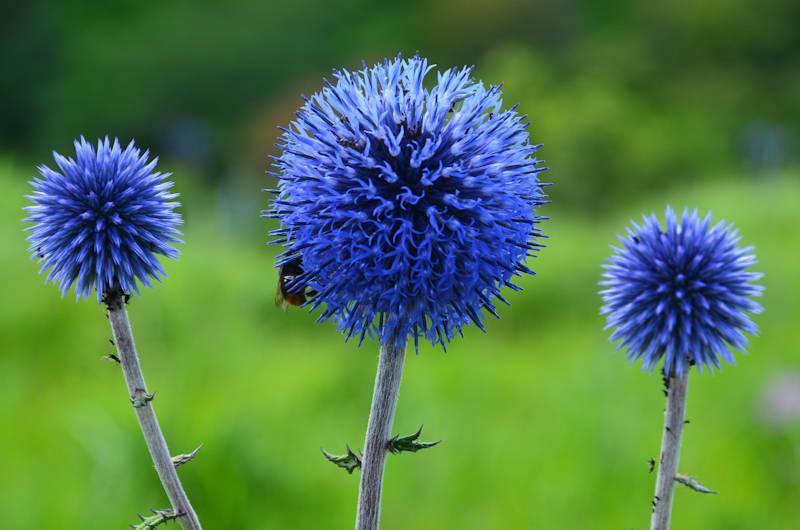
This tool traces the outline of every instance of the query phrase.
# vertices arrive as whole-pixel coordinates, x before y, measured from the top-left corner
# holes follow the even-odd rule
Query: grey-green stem
[[[669,386],[665,416],[664,430],[662,438],[661,452],[651,522],[651,530],[668,530],[670,526],[671,513],[675,488],[675,479],[678,473],[682,434],[684,425],[688,385],[688,372],[682,376],[671,376],[668,381]]]
[[[356,530],[378,530],[380,522],[381,496],[385,461],[388,450],[387,445],[390,438],[399,392],[405,355],[405,344],[395,346],[387,345],[381,346],[370,414],[364,447],[356,525]]]
[[[180,481],[152,405],[152,398],[147,389],[136,350],[122,292],[107,296],[106,301],[115,344],[124,376],[137,417],[148,449],[163,487],[175,512],[182,514],[177,520],[184,530],[201,530],[201,525]]]

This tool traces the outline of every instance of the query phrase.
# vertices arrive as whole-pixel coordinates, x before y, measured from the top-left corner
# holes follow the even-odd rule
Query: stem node
[[[154,400],[156,393],[148,393],[142,389],[136,389],[130,400],[134,408],[141,408],[146,406],[146,405]]]

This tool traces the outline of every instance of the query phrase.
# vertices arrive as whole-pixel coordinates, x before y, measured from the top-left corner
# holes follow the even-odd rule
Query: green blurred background
[[[263,246],[269,226],[259,218],[277,126],[289,122],[302,94],[314,92],[332,69],[418,51],[442,67],[474,63],[479,78],[505,85],[506,101],[530,116],[533,141],[543,143],[553,204],[545,208],[549,246],[531,266],[539,272],[488,327],[487,336],[472,328],[445,353],[426,346],[408,360],[394,432],[410,433],[424,422],[426,438],[446,440],[432,451],[389,457],[382,528],[489,530],[527,528],[641,529],[648,527],[653,481],[646,462],[658,454],[663,402],[660,377],[625,362],[603,333],[596,284],[610,244],[631,218],[672,204],[709,210],[737,224],[746,243],[756,245],[766,288],[760,335],[736,367],[692,378],[682,469],[722,493],[714,497],[678,490],[673,528],[684,530],[779,530],[800,528],[800,276],[797,271],[800,254],[800,4],[794,0],[714,0],[679,2],[501,0],[377,2],[364,0],[108,2],[4,1],[0,19],[0,262],[4,278],[0,312],[0,527],[12,529],[124,528],[138,512],[166,506],[115,365],[102,362],[111,335],[102,307],[89,300],[77,304],[44,284],[25,248],[21,208],[37,163],[51,163],[50,149],[69,153],[73,137],[111,134],[153,148],[183,196],[186,236],[181,259],[167,264],[169,279],[133,302],[129,308],[145,369],[168,440],[176,454],[204,444],[199,458],[180,471],[201,518],[209,529],[339,529],[352,527],[358,479],[324,461],[318,450],[362,445],[378,347],[344,343],[331,324],[319,325],[302,310],[282,313],[273,306],[275,249]]]

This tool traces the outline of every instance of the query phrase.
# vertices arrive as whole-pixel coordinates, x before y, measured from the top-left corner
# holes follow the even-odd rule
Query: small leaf
[[[191,461],[195,458],[202,446],[202,444],[195,449],[191,452],[187,454],[180,454],[172,457],[172,462],[175,468],[177,468]]]
[[[135,530],[151,530],[172,520],[174,520],[183,515],[182,513],[178,513],[171,509],[156,510],[151,510],[153,515],[148,517],[138,514],[137,515],[142,522],[138,524],[131,524],[130,526]]]
[[[674,478],[675,481],[697,492],[707,494],[717,494],[717,492],[708,488],[703,485],[698,481],[692,477],[687,475],[677,474]]]
[[[350,474],[352,474],[354,470],[361,467],[362,463],[361,459],[347,444],[346,447],[347,453],[344,455],[333,455],[322,449],[320,449],[327,460],[344,469]]]
[[[433,442],[421,442],[417,441],[422,433],[423,426],[421,426],[416,433],[403,437],[395,436],[388,441],[387,448],[392,454],[398,454],[402,452],[414,452],[433,447],[441,443],[441,440]]]

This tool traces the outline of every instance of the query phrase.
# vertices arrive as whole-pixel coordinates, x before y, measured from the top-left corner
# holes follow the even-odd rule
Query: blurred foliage
[[[376,2],[365,0],[273,2],[14,0],[0,5],[0,267],[6,282],[0,301],[0,423],[0,512],[11,529],[121,528],[148,508],[166,508],[115,364],[101,362],[110,332],[99,305],[61,300],[55,287],[45,286],[26,257],[21,210],[36,163],[50,163],[49,150],[69,151],[72,137],[110,134],[153,147],[181,192],[187,232],[182,259],[168,264],[168,280],[132,303],[130,310],[146,373],[174,454],[205,446],[180,472],[207,528],[338,529],[352,526],[358,481],[325,461],[318,448],[361,447],[372,386],[376,345],[344,344],[331,325],[319,326],[301,310],[283,314],[272,306],[276,275],[258,212],[266,203],[264,173],[280,126],[333,69],[419,51],[442,67],[474,63],[477,78],[504,84],[507,104],[519,103],[548,167],[554,204],[546,208],[551,246],[531,266],[538,271],[485,336],[472,329],[445,354],[428,348],[409,359],[394,434],[406,434],[425,424],[426,437],[445,440],[436,450],[389,457],[383,525],[389,529],[645,528],[649,515],[653,476],[647,473],[647,459],[657,455],[663,403],[658,375],[643,374],[608,343],[598,311],[599,264],[629,219],[669,203],[711,209],[739,225],[746,243],[756,245],[767,288],[762,329],[749,354],[719,375],[698,377],[691,385],[688,429],[681,469],[722,493],[710,499],[681,488],[676,500],[675,527],[685,530],[789,529],[800,521],[800,421],[796,412],[776,421],[768,396],[780,390],[775,380],[800,373],[800,278],[797,274],[800,122],[800,3],[789,0],[682,0],[677,2],[502,0]]]
[[[550,245],[533,265],[539,275],[523,280],[524,292],[508,293],[513,305],[489,323],[486,336],[471,328],[444,353],[426,346],[408,360],[394,434],[407,434],[424,422],[426,437],[445,440],[434,450],[388,457],[383,527],[428,529],[583,528],[646,528],[655,475],[648,474],[648,459],[658,454],[663,405],[660,378],[625,362],[603,333],[596,284],[609,245],[631,217],[671,204],[699,204],[736,221],[747,244],[756,244],[767,290],[763,302],[768,311],[756,319],[763,332],[737,366],[693,378],[681,469],[721,493],[709,498],[681,488],[676,499],[675,527],[684,530],[793,529],[800,517],[796,496],[800,481],[800,402],[788,419],[769,419],[776,378],[800,374],[799,277],[796,272],[799,183],[791,174],[766,183],[723,181],[683,187],[629,204],[603,219],[551,209]],[[324,460],[319,448],[361,447],[376,364],[376,344],[345,344],[333,325],[319,325],[301,309],[283,313],[272,304],[276,275],[270,253],[250,237],[225,233],[215,214],[201,216],[203,199],[195,195],[190,202],[183,257],[167,264],[168,280],[133,300],[129,308],[149,387],[159,393],[155,404],[174,454],[186,452],[203,442],[203,450],[179,471],[207,528],[318,530],[348,528],[353,522],[358,481]],[[61,299],[56,288],[44,284],[26,255],[20,212],[27,189],[20,177],[29,170],[0,162],[0,263],[6,286],[0,307],[0,375],[0,452],[5,456],[0,481],[0,511],[14,529],[120,528],[135,521],[135,512],[167,507],[132,413],[118,366],[100,359],[109,349],[110,329],[99,304]],[[179,172],[176,187],[186,189],[190,178]]]
[[[520,102],[521,110],[531,116],[534,141],[544,143],[555,198],[573,208],[601,210],[639,193],[722,174],[764,173],[797,163],[800,138],[799,2],[787,0],[689,0],[676,2],[501,0],[415,0],[401,3],[342,0],[331,6],[325,0],[304,0],[292,3],[233,0],[226,2],[116,2],[32,0],[8,5],[0,22],[0,115],[0,141],[39,161],[51,148],[63,149],[76,134],[134,137],[163,155],[186,162],[222,188],[259,185],[279,126],[288,123],[300,101],[299,93],[315,91],[334,67],[351,67],[398,53],[423,53],[443,67],[465,63],[477,65],[477,75],[491,82],[505,82],[508,103]]]

